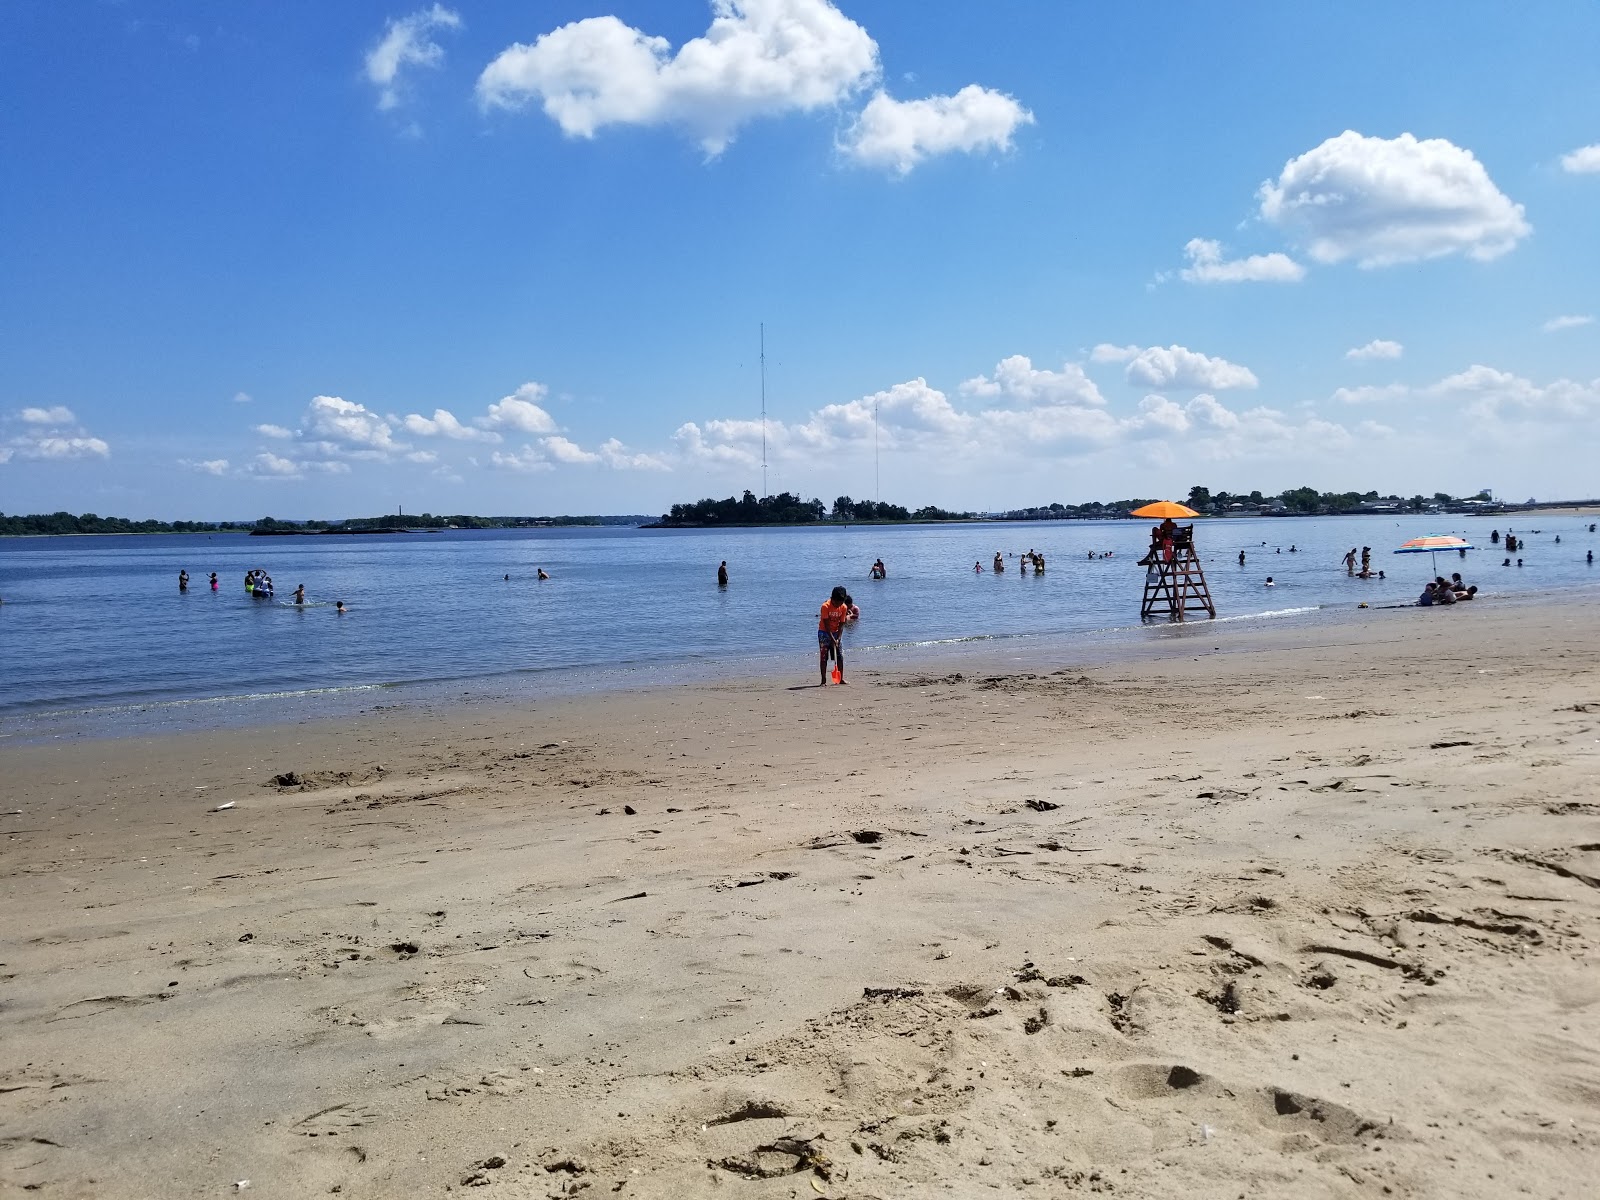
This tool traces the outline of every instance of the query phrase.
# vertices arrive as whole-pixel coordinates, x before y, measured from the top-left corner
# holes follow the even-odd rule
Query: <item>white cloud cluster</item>
[[[996,366],[993,378],[981,375],[964,382],[959,390],[964,394],[988,397],[1006,395],[1028,404],[1060,404],[1073,403],[1094,407],[1104,406],[1106,400],[1078,364],[1066,363],[1060,372],[1034,368],[1028,356],[1016,355],[1003,360]]]
[[[1575,174],[1600,173],[1600,143],[1595,143],[1577,149],[1564,155],[1560,161],[1564,171]]]
[[[1402,344],[1392,340],[1376,339],[1361,346],[1347,350],[1344,357],[1353,361],[1393,360],[1401,357],[1404,349]]]
[[[755,119],[838,107],[881,78],[877,44],[862,26],[844,15],[831,0],[711,0],[712,20],[707,32],[673,51],[670,43],[609,15],[582,19],[505,49],[481,72],[475,89],[482,108],[518,110],[535,103],[570,137],[591,138],[608,125],[675,126],[692,134],[709,157],[723,153],[742,126]],[[900,101],[879,89],[838,139],[839,150],[852,161],[905,174],[931,155],[1008,150],[1015,130],[1035,118],[1018,101],[998,91],[972,84],[952,94]]]
[[[1096,352],[1121,354],[1130,349],[1138,350],[1127,361],[1125,376],[1129,382],[1158,390],[1189,389],[1211,391],[1258,387],[1259,380],[1249,368],[1176,345],[1166,347],[1134,348],[1096,347]],[[1115,361],[1105,357],[1096,361]]]
[[[431,7],[388,22],[384,36],[365,57],[364,67],[367,80],[378,89],[378,109],[385,111],[392,110],[401,104],[402,72],[407,67],[436,67],[443,61],[445,50],[432,38],[435,31],[459,29],[462,23],[459,14],[436,3]]]
[[[670,466],[661,456],[634,452],[618,439],[609,439],[593,451],[585,450],[581,445],[561,435],[550,435],[528,444],[521,451],[495,452],[490,456],[492,465],[504,469],[527,472],[552,469],[556,465],[594,466],[601,465],[618,470],[667,470]]]
[[[1034,121],[1034,115],[1009,95],[971,83],[952,95],[905,101],[896,100],[883,91],[878,91],[839,140],[840,149],[846,156],[863,165],[891,170],[904,176],[927,157],[954,152],[1009,151],[1015,130]]]
[[[463,425],[450,411],[440,408],[435,410],[432,418],[423,417],[419,414],[410,414],[403,418],[403,426],[411,434],[422,437],[442,437],[454,440],[489,442],[500,442],[500,435],[490,430]]]
[[[962,386],[962,393],[981,399],[984,406],[965,410],[921,377],[854,400],[820,407],[801,422],[768,421],[765,433],[770,462],[821,465],[843,451],[871,449],[875,440],[884,451],[916,453],[921,461],[1009,460],[1019,454],[1074,459],[1136,445],[1143,456],[1159,458],[1180,442],[1202,457],[1222,459],[1295,453],[1318,454],[1353,443],[1343,426],[1314,417],[1297,419],[1264,406],[1236,412],[1205,391],[1182,403],[1162,395],[1147,395],[1124,416],[1112,411],[1090,382],[1072,365],[1060,372],[1037,371],[1025,356],[1013,356]],[[682,424],[673,436],[675,455],[690,466],[747,471],[761,464],[762,423],[748,420],[712,420]]]
[[[481,73],[476,90],[484,107],[520,108],[535,99],[568,136],[589,138],[608,124],[677,125],[692,131],[709,155],[724,151],[741,125],[754,118],[834,106],[877,75],[877,46],[865,30],[826,0],[713,0],[713,20],[706,34],[685,43],[674,55],[668,41],[631,27],[614,16],[593,17],[565,25],[528,44],[515,44],[499,54]]]
[[[530,381],[522,385],[512,394],[489,406],[485,418],[479,423],[486,429],[503,429],[532,434],[553,433],[558,425],[541,403],[549,393],[545,385]]]
[[[230,463],[228,459],[195,460],[187,459],[179,459],[179,465],[188,469],[218,477],[227,475]]]
[[[1178,271],[1180,279],[1190,283],[1297,282],[1305,276],[1305,268],[1287,255],[1277,252],[1253,255],[1231,260],[1224,257],[1222,244],[1215,240],[1193,238],[1183,248],[1190,265]]]
[[[1529,429],[1559,429],[1567,425],[1583,430],[1600,421],[1600,379],[1585,382],[1561,378],[1544,385],[1487,365],[1475,364],[1465,370],[1421,387],[1398,383],[1381,386],[1338,389],[1333,396],[1334,401],[1349,404],[1391,403],[1409,408],[1421,403],[1451,406],[1470,429],[1498,428],[1514,423]]]
[[[90,435],[80,424],[70,408],[58,405],[46,408],[26,407],[13,414],[12,421],[22,426],[21,430],[0,443],[0,465],[15,459],[47,461],[108,457],[110,452],[108,442]]]
[[[1419,140],[1408,132],[1389,140],[1347,131],[1288,162],[1277,180],[1263,183],[1259,192],[1261,218],[1300,239],[1309,255],[1320,263],[1336,263],[1351,259],[1368,268],[1461,254],[1485,261],[1505,254],[1531,232],[1522,207],[1503,195],[1471,152],[1443,139]]]
[[[1541,327],[1544,332],[1557,332],[1569,329],[1582,327],[1594,324],[1595,318],[1591,315],[1579,315],[1575,314],[1558,316],[1546,321]]]

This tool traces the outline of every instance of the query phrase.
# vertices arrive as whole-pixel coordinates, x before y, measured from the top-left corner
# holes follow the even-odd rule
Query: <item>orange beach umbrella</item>
[[[1143,518],[1174,518],[1195,517],[1199,515],[1197,511],[1179,503],[1168,501],[1157,501],[1132,511],[1131,516]]]

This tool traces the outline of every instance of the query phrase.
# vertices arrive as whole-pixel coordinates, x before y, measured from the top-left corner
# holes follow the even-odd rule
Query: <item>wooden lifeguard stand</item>
[[[1172,528],[1169,542],[1164,538],[1154,543],[1145,562],[1148,568],[1141,611],[1142,620],[1164,616],[1173,621],[1183,621],[1187,612],[1205,612],[1209,618],[1215,618],[1215,608],[1198,558],[1194,550],[1193,525]]]

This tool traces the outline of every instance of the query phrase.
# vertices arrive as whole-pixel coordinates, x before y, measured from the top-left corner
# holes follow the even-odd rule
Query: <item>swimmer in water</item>
[[[187,570],[180,570],[178,583],[181,592],[186,592],[189,584],[189,576]]]
[[[303,584],[297,586],[293,598],[295,605],[305,605],[305,589]]]
[[[342,600],[336,601],[336,614],[341,615],[345,614],[348,611]]]
[[[216,572],[212,572],[209,577],[210,589],[214,592],[219,591],[219,580]]]
[[[547,580],[551,577],[541,568],[537,568],[537,580]]]
[[[1269,587],[1274,587],[1275,583],[1273,577],[1268,576],[1266,580],[1264,586]]]
[[[717,571],[717,583],[719,587],[724,587],[728,586],[729,578],[726,561],[722,560]]]
[[[984,569],[980,561],[976,561],[973,569],[974,573],[983,573]]]

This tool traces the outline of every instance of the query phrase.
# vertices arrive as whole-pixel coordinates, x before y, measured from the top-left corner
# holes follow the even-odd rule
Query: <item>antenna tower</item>
[[[762,446],[762,494],[764,499],[768,494],[767,471],[767,442],[765,372],[764,329],[764,321],[760,326],[760,371]]]

